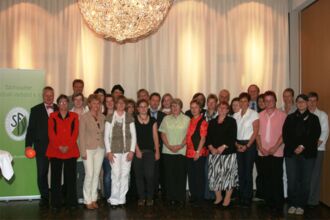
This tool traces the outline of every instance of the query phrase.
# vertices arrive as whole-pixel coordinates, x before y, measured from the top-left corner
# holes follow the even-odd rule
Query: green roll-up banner
[[[39,197],[39,192],[37,187],[36,168],[36,163],[35,159],[27,159],[24,154],[25,146],[25,137],[28,124],[30,110],[32,106],[42,102],[42,89],[45,83],[45,75],[43,71],[37,70],[2,69],[0,70],[0,150],[8,151],[13,156],[13,162],[14,176],[8,181],[0,174],[0,200],[30,199]]]

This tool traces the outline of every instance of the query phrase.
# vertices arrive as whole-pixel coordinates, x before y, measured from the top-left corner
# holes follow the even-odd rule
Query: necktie
[[[49,109],[53,109],[53,106],[51,105],[46,105],[47,111]]]
[[[157,112],[153,111],[151,112],[151,116],[155,118],[156,120],[157,118]]]
[[[258,110],[256,108],[256,104],[253,100],[252,105],[252,109],[254,110]]]

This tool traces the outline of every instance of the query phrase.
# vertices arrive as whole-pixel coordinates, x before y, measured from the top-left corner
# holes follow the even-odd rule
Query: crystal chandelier
[[[90,28],[100,35],[107,39],[113,39],[119,42],[138,40],[156,31],[166,16],[172,4],[173,0],[78,0],[78,4],[82,15]]]

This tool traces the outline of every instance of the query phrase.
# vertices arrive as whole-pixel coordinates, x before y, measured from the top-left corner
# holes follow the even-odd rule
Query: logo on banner
[[[15,107],[10,110],[7,115],[5,119],[5,125],[6,131],[8,135],[12,140],[16,141],[20,141],[24,140],[27,129],[28,123],[28,118],[29,114],[28,113],[24,108],[20,107]]]

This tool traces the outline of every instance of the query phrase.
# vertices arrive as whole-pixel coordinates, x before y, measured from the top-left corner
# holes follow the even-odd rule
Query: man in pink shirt
[[[276,101],[277,101],[275,93],[272,91],[268,91],[264,93],[264,98],[266,109],[259,114],[259,121],[260,125],[259,129],[259,133],[257,137],[258,154],[261,158],[262,164],[261,169],[263,177],[263,186],[265,199],[266,203],[269,207],[275,211],[279,211],[282,210],[283,200],[283,184],[282,180],[283,172],[283,150],[282,129],[284,122],[286,118],[286,114],[282,112],[276,108]]]

